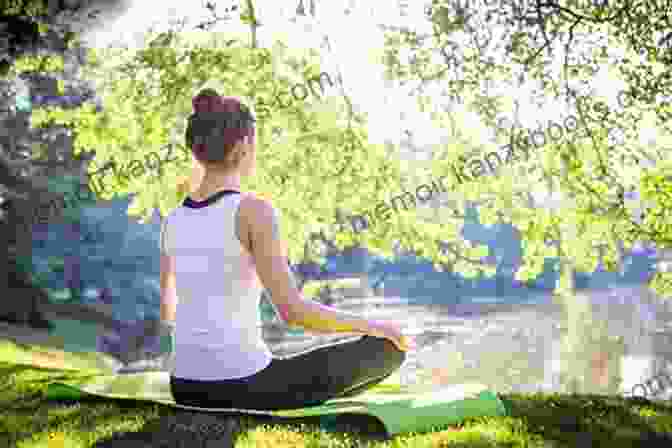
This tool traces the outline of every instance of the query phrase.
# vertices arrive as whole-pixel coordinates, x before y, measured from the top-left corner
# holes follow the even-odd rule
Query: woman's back
[[[261,319],[258,310],[262,290],[252,257],[237,236],[238,211],[242,195],[233,190],[225,190],[200,201],[187,198],[181,206],[169,214],[162,229],[162,243],[165,253],[174,257],[178,301],[176,311],[175,350],[175,362],[173,376],[204,380],[218,380],[244,377],[262,369],[270,362],[272,356],[262,337]]]
[[[167,216],[162,228],[161,285],[161,320],[174,323],[174,369],[171,376],[171,391],[177,403],[205,407],[264,409],[288,409],[318,404],[338,396],[351,396],[382,381],[402,364],[408,344],[397,327],[357,317],[304,298],[296,286],[288,261],[286,246],[280,235],[279,212],[270,202],[248,194],[241,195],[241,177],[253,175],[256,163],[253,118],[248,109],[235,99],[221,97],[214,91],[206,89],[193,99],[194,112],[188,122],[185,138],[203,172],[191,197]],[[259,308],[262,286],[268,289],[279,316],[290,326],[300,326],[309,331],[361,333],[367,335],[344,343],[330,344],[287,357],[274,358],[263,340]]]

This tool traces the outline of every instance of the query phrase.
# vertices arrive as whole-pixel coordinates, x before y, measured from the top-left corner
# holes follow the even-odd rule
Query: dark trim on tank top
[[[187,208],[198,209],[206,207],[215,203],[225,196],[232,194],[240,194],[240,192],[235,190],[227,190],[229,189],[220,191],[201,201],[197,201],[187,197],[184,201],[182,205]]]

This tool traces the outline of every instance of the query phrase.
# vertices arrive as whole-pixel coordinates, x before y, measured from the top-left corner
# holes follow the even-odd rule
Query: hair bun
[[[224,97],[220,96],[217,92],[212,89],[205,89],[192,99],[192,105],[195,113],[209,113],[224,112],[235,113],[240,111],[240,102],[234,98]]]

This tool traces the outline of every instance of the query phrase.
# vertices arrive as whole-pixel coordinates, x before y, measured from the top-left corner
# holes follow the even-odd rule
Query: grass
[[[284,420],[268,417],[231,417],[192,413],[158,405],[102,400],[73,403],[59,403],[44,401],[43,392],[50,382],[94,374],[97,363],[82,355],[61,354],[59,360],[71,369],[55,368],[53,355],[42,358],[36,355],[31,357],[38,365],[19,365],[6,359],[11,349],[7,344],[0,352],[0,447],[34,448],[115,447],[123,448],[146,447],[234,447],[239,448],[266,447],[272,448],[323,447],[369,447],[373,448],[466,447],[482,448],[499,447],[550,447],[672,447],[672,406],[653,403],[644,400],[597,396],[529,395],[507,395],[502,397],[510,410],[510,416],[469,420],[459,427],[438,428],[434,432],[422,434],[403,434],[390,439],[385,437],[382,427],[376,420],[361,416],[344,416],[337,421],[336,429],[328,432],[323,430],[316,419]],[[44,353],[44,349],[35,349],[13,345],[15,349]]]

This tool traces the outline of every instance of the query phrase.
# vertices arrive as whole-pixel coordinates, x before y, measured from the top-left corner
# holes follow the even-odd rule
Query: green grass
[[[7,360],[10,348],[5,347],[0,355],[0,447],[34,448],[107,447],[221,447],[234,446],[238,448],[267,447],[271,448],[324,447],[473,447],[477,448],[496,447],[577,447],[672,447],[672,407],[639,400],[590,396],[537,395],[507,395],[503,398],[511,412],[509,417],[475,419],[455,428],[445,428],[426,434],[403,434],[387,440],[377,420],[362,416],[344,416],[337,421],[336,431],[323,431],[315,419],[282,420],[268,417],[230,417],[191,413],[159,405],[107,400],[88,401],[68,404],[44,401],[43,394],[49,382],[94,374],[91,359],[81,355],[60,355],[69,367],[90,370],[65,370],[53,367],[54,357],[48,357],[49,367],[18,365]],[[14,345],[22,350],[31,349]]]

